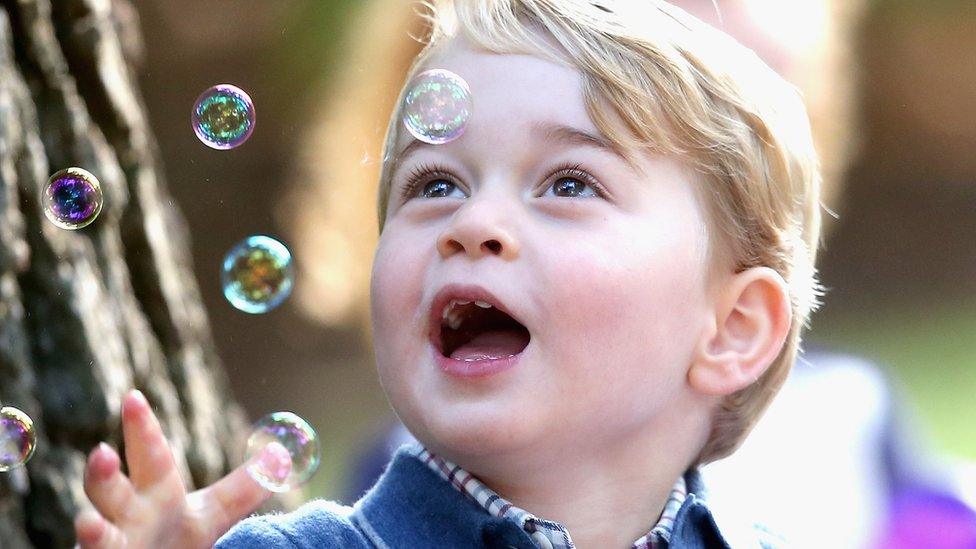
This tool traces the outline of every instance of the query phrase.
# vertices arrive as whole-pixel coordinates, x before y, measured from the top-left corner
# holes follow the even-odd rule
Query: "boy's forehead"
[[[516,132],[523,134],[551,133],[560,127],[576,129],[581,133],[605,140],[587,112],[582,91],[582,76],[576,68],[557,64],[538,56],[522,54],[495,53],[474,47],[460,39],[454,39],[449,43],[441,46],[418,67],[415,75],[434,68],[451,71],[464,80],[470,91],[472,104],[464,135],[476,135],[480,141],[490,142],[497,139],[512,138]],[[399,131],[395,151],[402,151],[416,139],[408,131]]]

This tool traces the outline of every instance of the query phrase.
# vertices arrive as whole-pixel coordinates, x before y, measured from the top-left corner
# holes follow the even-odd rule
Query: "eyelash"
[[[405,182],[400,189],[401,202],[405,202],[410,199],[415,197],[420,187],[435,178],[448,180],[456,185],[454,179],[446,169],[436,164],[420,164],[409,173]],[[557,175],[562,177],[566,176],[577,179],[590,186],[599,197],[607,198],[607,191],[595,178],[584,170],[580,163],[565,163],[553,170],[546,176],[547,180]]]

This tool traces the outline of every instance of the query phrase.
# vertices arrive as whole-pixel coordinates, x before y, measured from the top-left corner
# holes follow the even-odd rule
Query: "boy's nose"
[[[465,253],[473,259],[488,255],[493,255],[510,260],[517,257],[519,250],[519,243],[513,234],[501,220],[501,212],[490,213],[487,208],[479,208],[469,203],[462,207],[455,215],[448,226],[438,237],[436,246],[441,257],[445,259],[459,252]]]

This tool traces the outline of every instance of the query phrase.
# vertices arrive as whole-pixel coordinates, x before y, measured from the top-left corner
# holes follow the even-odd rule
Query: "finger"
[[[84,484],[85,492],[100,514],[111,522],[117,522],[123,518],[131,507],[135,493],[131,483],[120,470],[121,461],[117,453],[105,443],[100,443],[90,454],[85,473]]]
[[[259,483],[251,476],[256,474],[275,483],[283,481],[291,472],[291,459],[287,449],[277,442],[271,442],[255,457],[235,469],[216,483],[191,495],[192,500],[196,498],[205,511],[203,515],[209,522],[208,527],[216,539],[241,519],[255,510],[273,494]]]
[[[132,483],[137,490],[141,490],[173,476],[179,482],[179,477],[171,450],[163,435],[160,425],[141,391],[133,390],[126,395],[123,402],[123,431],[126,459]]]
[[[74,523],[77,541],[81,549],[105,549],[122,547],[125,541],[122,532],[100,515],[93,509],[86,509],[77,516]]]

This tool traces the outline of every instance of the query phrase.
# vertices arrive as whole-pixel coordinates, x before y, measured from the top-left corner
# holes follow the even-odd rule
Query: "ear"
[[[787,283],[775,270],[767,267],[754,267],[731,276],[718,292],[709,328],[704,330],[688,375],[688,382],[694,390],[707,395],[720,396],[731,394],[755,382],[778,356],[789,333],[792,311]]]

